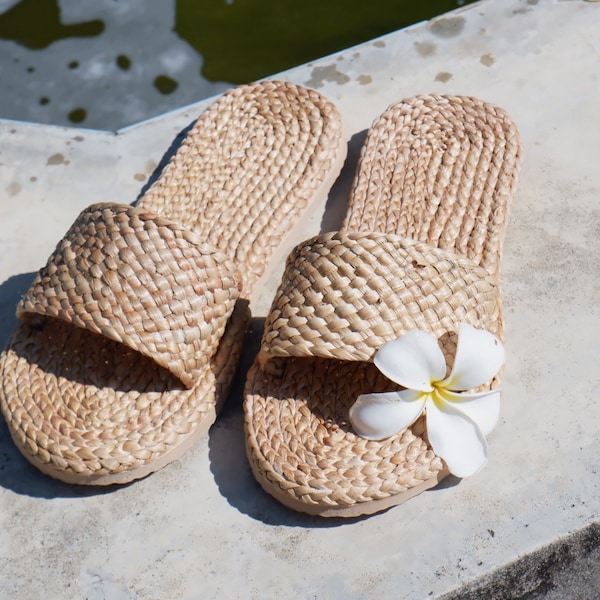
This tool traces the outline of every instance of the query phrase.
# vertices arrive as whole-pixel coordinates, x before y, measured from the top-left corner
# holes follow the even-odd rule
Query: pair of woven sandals
[[[290,83],[268,81],[239,87],[224,94],[200,116],[164,170],[135,206],[107,203],[92,205],[80,214],[18,305],[18,326],[0,359],[0,405],[14,442],[31,463],[50,476],[72,484],[106,485],[124,483],[146,476],[181,456],[213,423],[226,398],[237,365],[252,305],[274,260],[290,255],[266,324],[261,349],[247,376],[244,407],[247,456],[253,473],[264,489],[289,508],[324,516],[354,516],[383,510],[435,485],[453,470],[434,450],[426,426],[435,405],[415,413],[407,426],[378,436],[360,433],[360,426],[369,427],[369,410],[350,421],[358,397],[401,389],[374,360],[384,344],[417,330],[435,339],[445,356],[453,354],[460,327],[486,330],[501,340],[503,333],[498,276],[509,205],[514,193],[522,153],[517,128],[503,110],[471,97],[429,95],[412,98],[390,106],[369,130],[360,158],[345,219],[340,232],[318,236],[292,249],[289,240],[326,196],[346,160],[346,142],[338,109],[319,93]],[[433,386],[410,397],[419,401],[432,397]],[[477,392],[497,386],[498,376]]]

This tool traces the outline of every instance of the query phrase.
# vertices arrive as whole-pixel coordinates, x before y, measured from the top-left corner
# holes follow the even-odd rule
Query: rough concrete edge
[[[479,579],[440,597],[438,600],[540,600],[553,591],[558,592],[566,588],[572,592],[573,582],[582,594],[575,596],[580,600],[596,598],[600,597],[600,583],[589,570],[591,559],[596,562],[591,563],[600,565],[600,522],[596,522],[568,536],[541,548]]]
[[[118,132],[107,130],[91,129],[74,125],[73,127],[63,125],[48,123],[40,123],[33,121],[27,121],[0,117],[0,126],[4,126],[7,128],[28,128],[41,130],[84,133],[91,135],[107,136],[105,135],[113,136]]]

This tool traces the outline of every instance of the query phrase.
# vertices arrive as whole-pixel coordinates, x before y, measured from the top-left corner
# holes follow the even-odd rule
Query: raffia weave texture
[[[337,233],[319,236],[298,247],[290,260],[268,318],[262,346],[262,358],[315,356],[357,361],[370,361],[383,344],[410,330],[425,328],[439,337],[453,330],[457,321],[471,321],[498,334],[500,303],[497,284],[493,275],[466,259],[454,256],[448,252],[390,234],[372,233]]]
[[[17,307],[17,316],[35,323],[34,315],[57,318],[126,345],[146,356],[170,371],[187,386],[191,386],[217,348],[242,286],[241,276],[226,255],[212,248],[181,227],[162,218],[151,216],[140,209],[122,205],[98,204],[84,210],[57,247]]]
[[[296,223],[316,194],[325,194],[341,168],[346,149],[340,114],[335,106],[313,90],[285,82],[266,82],[254,85],[250,94],[246,85],[230,91],[203,114],[201,135],[189,134],[179,151],[139,204],[162,214],[168,207],[170,218],[177,222],[195,221],[213,245],[226,250],[238,265],[243,265],[245,295],[254,289],[254,283],[265,269],[265,257],[270,256]],[[197,206],[197,198],[202,198],[202,207]]]
[[[135,207],[113,204],[96,204],[82,213],[63,239],[18,306],[20,322],[8,346],[0,357],[0,404],[15,443],[32,463],[51,476],[73,483],[94,484],[124,483],[156,470],[181,455],[214,420],[228,390],[238,359],[247,321],[249,299],[268,262],[293,227],[339,172],[345,151],[340,116],[333,105],[317,93],[289,83],[265,82],[236,88],[218,99],[195,123],[160,176]]]
[[[267,322],[259,356],[248,376],[245,402],[247,453],[253,472],[265,490],[293,509],[325,516],[352,516],[374,512],[401,502],[436,483],[448,474],[444,462],[433,453],[426,439],[423,417],[408,429],[383,441],[370,441],[355,435],[347,421],[348,409],[360,394],[396,389],[370,362],[380,345],[414,328],[434,332],[448,358],[453,355],[459,321],[487,329],[501,337],[503,333],[498,275],[509,204],[514,194],[521,153],[518,129],[504,111],[474,98],[430,95],[413,98],[391,106],[371,127],[362,151],[343,231],[319,236],[297,247],[290,257]]]

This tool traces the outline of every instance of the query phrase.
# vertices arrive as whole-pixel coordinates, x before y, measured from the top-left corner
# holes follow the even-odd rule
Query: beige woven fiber
[[[15,443],[30,462],[47,474],[70,483],[103,485],[127,482],[151,473],[182,455],[213,422],[225,399],[236,368],[249,315],[248,307],[263,272],[278,253],[288,252],[287,235],[324,196],[341,169],[346,149],[339,113],[329,101],[316,92],[289,83],[270,81],[238,87],[223,95],[200,116],[154,184],[134,207],[111,203],[96,204],[83,211],[61,241],[17,307],[19,323],[10,342],[0,356],[0,405]]]
[[[361,153],[345,221],[340,232],[320,235],[297,246],[290,256],[266,323],[260,353],[249,373],[245,396],[246,447],[252,471],[265,490],[294,510],[325,516],[354,516],[372,513],[395,505],[436,484],[448,474],[445,464],[434,454],[426,440],[424,416],[407,429],[383,441],[372,441],[356,436],[348,422],[348,410],[360,394],[397,389],[372,365],[372,358],[382,344],[416,328],[434,333],[450,361],[454,353],[458,323],[465,322],[504,336],[498,278],[504,234],[521,160],[521,147],[517,128],[505,111],[472,97],[428,95],[412,98],[390,106],[370,129]]]

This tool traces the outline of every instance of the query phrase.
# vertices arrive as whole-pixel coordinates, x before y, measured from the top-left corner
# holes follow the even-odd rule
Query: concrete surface
[[[28,465],[11,443],[4,424],[0,425],[0,597],[19,599],[309,598],[316,599],[495,597],[466,595],[503,576],[503,568],[532,553],[539,559],[573,535],[580,557],[561,563],[567,574],[589,573],[598,556],[599,482],[598,469],[600,410],[599,329],[600,197],[600,4],[573,0],[486,0],[478,4],[284,73],[281,77],[320,89],[338,104],[346,122],[351,153],[322,215],[317,213],[307,234],[334,227],[343,206],[364,129],[392,102],[414,94],[433,92],[472,94],[505,107],[520,126],[525,148],[525,161],[505,243],[503,281],[508,356],[500,424],[490,437],[490,463],[479,475],[461,482],[452,479],[400,506],[373,517],[348,521],[315,519],[288,511],[262,492],[252,478],[244,456],[241,405],[242,373],[254,356],[263,306],[259,306],[237,382],[223,414],[204,440],[178,461],[140,482],[110,490],[80,489],[50,480]],[[81,208],[103,199],[133,202],[175,138],[206,105],[201,103],[113,133],[0,121],[0,345],[6,341],[14,323],[16,301]],[[542,598],[514,585],[504,588],[505,598]],[[598,595],[597,567],[585,589]],[[532,571],[519,570],[525,582]],[[558,579],[546,578],[558,590]]]

